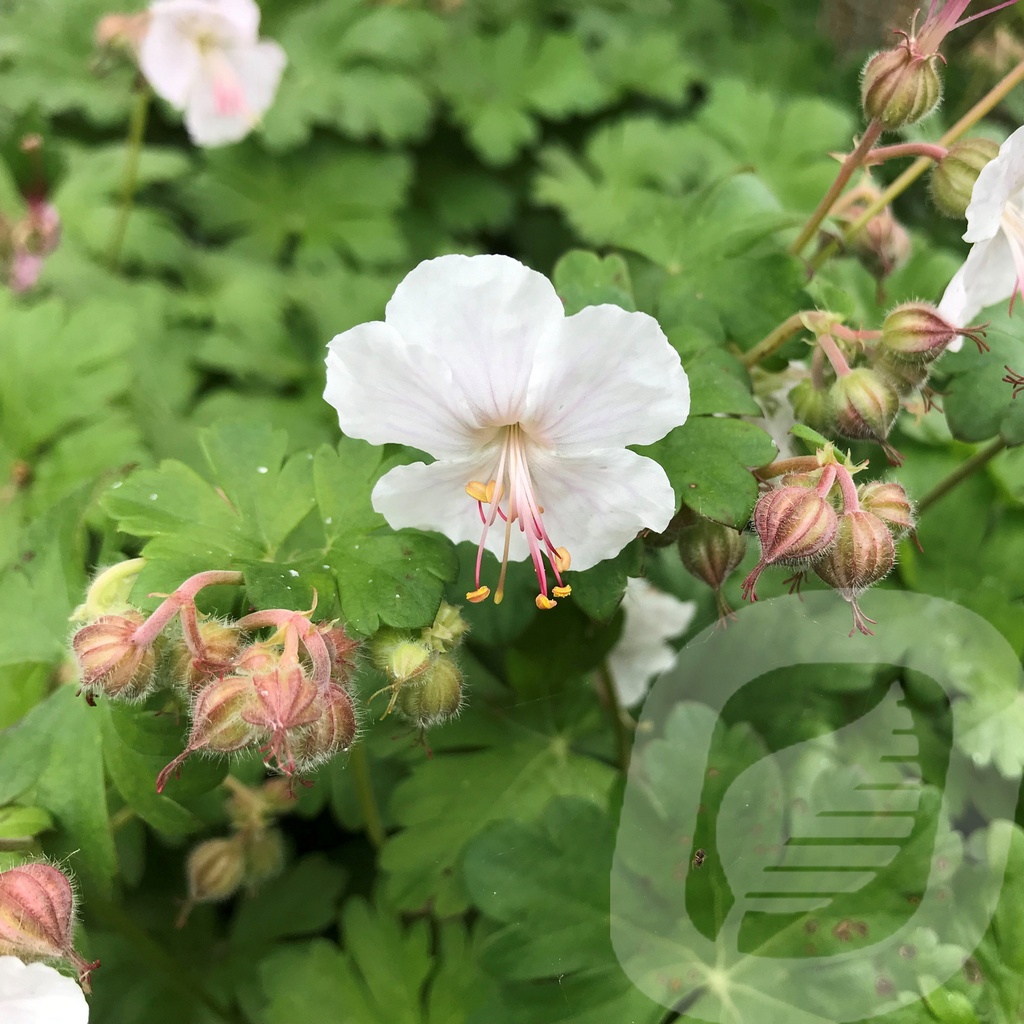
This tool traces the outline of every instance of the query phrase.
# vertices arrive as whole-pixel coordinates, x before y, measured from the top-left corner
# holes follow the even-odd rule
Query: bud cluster
[[[859,608],[858,598],[892,569],[896,556],[895,543],[914,528],[913,507],[901,484],[879,480],[856,486],[850,466],[837,461],[829,446],[816,456],[794,459],[768,467],[768,476],[782,476],[780,485],[765,491],[754,506],[753,527],[761,543],[761,558],[743,583],[744,598],[757,601],[756,584],[764,569],[773,565],[797,566],[796,588],[809,569],[853,606],[854,630],[870,635],[869,620]]]
[[[443,601],[432,625],[419,631],[399,630],[386,627],[378,631],[369,643],[368,653],[372,664],[388,678],[388,684],[372,696],[389,691],[391,695],[384,717],[394,710],[422,731],[456,717],[463,705],[463,676],[452,654],[461,643],[468,629],[457,609]]]
[[[76,907],[75,893],[68,875],[44,861],[25,864],[0,872],[0,956],[12,955],[26,962],[39,961],[68,962],[77,972],[79,982],[85,992],[90,992],[90,973],[100,966],[99,961],[87,962],[74,948],[73,941]]]

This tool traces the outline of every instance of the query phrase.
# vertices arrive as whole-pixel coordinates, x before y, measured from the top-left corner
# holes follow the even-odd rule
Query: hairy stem
[[[140,81],[137,85],[130,117],[127,145],[127,155],[121,187],[120,207],[108,250],[108,263],[111,269],[117,269],[137,188],[139,163],[146,126],[151,95],[149,88],[145,83]]]
[[[917,507],[919,515],[923,513],[976,471],[1009,446],[1001,437],[997,437],[984,447],[976,452],[930,490],[919,502]]]

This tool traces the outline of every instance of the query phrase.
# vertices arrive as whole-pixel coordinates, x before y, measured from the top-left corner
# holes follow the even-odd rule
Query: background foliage
[[[290,65],[261,133],[222,151],[191,148],[173,112],[156,103],[140,162],[140,189],[118,260],[110,257],[120,199],[133,71],[92,49],[99,0],[0,0],[0,142],[38,129],[59,170],[53,195],[64,233],[33,294],[0,293],[0,721],[0,835],[13,848],[24,836],[75,871],[84,901],[84,949],[103,961],[92,1003],[99,1024],[274,1021],[575,1024],[676,1019],[632,987],[614,958],[608,933],[608,881],[621,784],[611,727],[592,680],[619,623],[615,610],[628,575],[644,571],[670,592],[700,601],[695,632],[715,619],[713,598],[684,574],[673,549],[638,545],[573,581],[575,599],[540,619],[515,573],[504,605],[466,608],[473,629],[463,663],[472,697],[464,716],[430,735],[432,758],[396,725],[368,714],[362,748],[388,836],[378,851],[368,839],[353,770],[343,757],[323,769],[284,819],[288,866],[255,894],[195,910],[185,930],[172,928],[184,892],[183,855],[196,840],[225,832],[223,765],[198,760],[159,797],[151,780],[182,743],[174,718],[76,700],[66,648],[69,619],[93,567],[142,552],[149,561],[135,591],[142,607],[202,568],[243,569],[246,606],[308,608],[315,587],[322,617],[341,616],[355,634],[429,624],[443,594],[461,600],[460,554],[435,534],[394,535],[370,508],[369,491],[384,462],[407,456],[339,438],[332,410],[322,401],[324,343],[350,326],[381,316],[387,296],[416,261],[446,252],[506,252],[551,275],[569,310],[605,300],[654,313],[684,360],[695,401],[689,422],[647,452],[663,463],[682,503],[717,521],[744,526],[757,491],[749,469],[775,455],[739,355],[795,310],[826,303],[867,324],[903,298],[936,299],[962,256],[957,224],[939,221],[919,189],[897,205],[915,243],[912,258],[882,288],[851,256],[832,262],[811,283],[784,243],[817,203],[858,126],[857,65],[879,38],[880,12],[839,3],[630,0],[263,1],[262,31],[285,47]],[[1011,448],[929,510],[888,585],[944,596],[980,614],[1023,650],[1024,462]],[[875,449],[856,450],[919,497],[994,435],[1019,445],[1023,419],[998,378],[1019,349],[1020,320],[996,319],[989,356],[968,349],[941,362],[946,415],[902,416],[898,442],[907,464],[891,474]],[[1021,1015],[1023,841],[1015,826],[1005,899],[982,947],[945,988],[886,1020],[1009,1023]],[[719,760],[733,774],[818,727],[846,722],[850,706],[877,703],[890,680],[837,673],[823,692],[791,678],[729,710]],[[943,111],[916,131],[934,137],[1002,74],[985,22],[954,40]],[[986,786],[1020,769],[1024,721],[1011,717],[985,750],[965,750]],[[938,786],[944,776],[945,711],[923,694],[915,725],[935,759],[923,771]],[[1022,121],[1024,99],[1006,101],[984,130],[999,139]],[[1014,9],[994,21],[1019,61],[1021,17]],[[19,209],[13,174],[0,165],[0,209]],[[230,770],[246,782],[262,777],[259,761],[235,761]],[[976,651],[963,669],[968,690],[985,671]],[[768,367],[804,354],[794,341]],[[381,683],[364,667],[362,694]],[[967,823],[974,791],[961,795]],[[3,867],[25,855],[0,852]]]

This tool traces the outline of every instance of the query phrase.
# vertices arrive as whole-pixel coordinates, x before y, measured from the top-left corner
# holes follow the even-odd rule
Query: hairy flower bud
[[[151,645],[138,645],[132,638],[145,619],[140,613],[132,611],[119,615],[105,615],[79,629],[72,638],[72,647],[81,675],[81,689],[91,704],[96,693],[128,701],[139,701],[152,689],[156,676],[156,655]]]
[[[349,637],[344,628],[335,622],[318,624],[317,629],[324,641],[331,664],[331,680],[338,685],[347,687],[356,668],[356,660],[360,646],[358,641]]]
[[[893,567],[895,560],[895,548],[892,535],[888,527],[877,515],[861,509],[845,512],[840,518],[834,544],[814,566],[815,573],[826,583],[841,594],[853,607],[854,625],[850,635],[856,630],[871,635],[866,623],[874,621],[866,618],[860,610],[856,600],[866,589],[884,577]]]
[[[837,514],[831,503],[816,490],[795,486],[784,486],[770,491],[761,496],[755,506],[753,516],[754,527],[761,543],[762,550],[761,559],[743,583],[743,590],[745,599],[756,600],[756,582],[765,567],[774,564],[806,565],[827,550],[834,540],[837,527]]]
[[[835,413],[833,404],[828,390],[815,387],[812,381],[804,380],[795,385],[789,392],[787,397],[793,409],[794,418],[817,431],[827,434],[835,429]]]
[[[174,654],[171,669],[174,680],[183,686],[190,695],[196,693],[207,683],[228,671],[231,667],[240,650],[241,632],[233,625],[212,618],[201,620],[198,624],[198,631],[202,644],[202,652],[196,656],[181,637],[177,642],[177,649]]]
[[[930,376],[931,364],[927,362],[909,362],[880,345],[875,351],[872,361],[872,368],[902,397],[924,386]]]
[[[340,751],[347,751],[355,739],[358,729],[358,723],[355,707],[350,695],[345,688],[333,684],[320,689],[313,706],[319,716],[299,737],[294,747],[297,771],[307,771],[327,761]]]
[[[315,723],[320,716],[320,709],[315,706],[318,693],[317,687],[305,674],[299,665],[288,668],[281,668],[254,676],[252,682],[257,700],[241,711],[241,717],[260,732],[270,735],[266,748],[267,759],[273,758],[281,771],[290,775],[296,770],[296,760],[292,744],[301,736],[305,726]]]
[[[375,667],[384,672],[393,683],[401,683],[416,676],[427,668],[433,656],[432,650],[419,640],[415,640],[409,632],[385,627],[379,630],[369,642],[369,651],[371,660]]]
[[[195,904],[221,901],[229,898],[239,889],[245,878],[246,862],[245,851],[240,836],[234,836],[229,838],[217,838],[201,842],[190,851],[186,865],[188,896],[176,923],[179,928],[184,926]]]
[[[715,594],[720,616],[727,616],[733,613],[721,592],[724,582],[742,560],[746,550],[746,538],[737,530],[708,519],[701,518],[681,530],[678,543],[682,563],[689,573],[709,586]]]
[[[971,201],[974,185],[983,167],[998,155],[999,145],[994,141],[984,138],[969,138],[953,143],[946,154],[932,169],[929,183],[932,200],[939,212],[951,218],[963,219]]]
[[[837,429],[843,436],[854,439],[870,439],[882,444],[889,434],[899,409],[899,393],[873,368],[859,367],[836,379],[831,388],[831,395],[835,406]],[[893,453],[887,448],[891,458]]]
[[[442,654],[420,678],[402,687],[398,695],[398,709],[404,716],[422,729],[438,725],[457,715],[462,707],[463,691],[463,677],[454,660]]]
[[[937,66],[937,55],[926,56],[913,52],[908,41],[893,48],[876,54],[866,63],[862,74],[861,89],[862,109],[869,120],[877,120],[887,129],[894,130],[913,124],[933,111],[940,101],[942,94],[942,83]]]
[[[873,514],[885,523],[897,541],[914,528],[915,520],[913,505],[901,484],[893,481],[878,480],[861,485],[857,489],[858,498],[862,510]]]
[[[912,244],[909,232],[896,218],[889,207],[885,207],[869,219],[866,225],[849,240],[848,247],[857,256],[868,271],[876,278],[886,278],[906,262],[911,254]]]
[[[26,962],[55,958],[66,959],[76,967],[82,987],[88,993],[88,975],[99,966],[99,962],[87,963],[73,948],[72,939],[75,911],[75,897],[70,881],[62,872],[48,864],[39,862],[22,865],[0,873],[0,955],[13,955]]]

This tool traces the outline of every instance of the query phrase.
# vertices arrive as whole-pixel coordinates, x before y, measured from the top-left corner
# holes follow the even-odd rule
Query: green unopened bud
[[[834,408],[828,390],[818,388],[808,379],[800,382],[791,389],[787,396],[792,407],[796,420],[821,433],[829,434],[835,429],[835,417]]]
[[[854,625],[850,635],[856,630],[871,635],[866,623],[873,622],[860,611],[857,600],[866,589],[884,577],[893,567],[895,560],[895,548],[891,532],[885,523],[873,513],[860,509],[845,512],[840,518],[834,544],[814,566],[815,573],[832,588],[838,591],[853,607]]]
[[[375,667],[386,674],[393,683],[401,683],[416,676],[427,668],[433,655],[433,651],[409,632],[388,628],[384,628],[379,630],[369,642],[369,651],[371,660]]]
[[[398,710],[407,718],[423,729],[438,725],[457,715],[461,709],[463,696],[463,676],[454,661],[446,656],[439,656],[427,672],[415,682],[402,687],[398,695]]]
[[[422,634],[423,642],[433,650],[449,653],[459,644],[469,628],[468,624],[461,616],[458,608],[442,601],[432,625],[423,629]]]
[[[962,220],[971,201],[974,185],[983,167],[998,155],[999,145],[994,141],[983,138],[971,138],[956,142],[950,147],[946,155],[933,167],[930,177],[930,193],[935,206],[943,215]]]
[[[277,828],[265,828],[241,835],[244,852],[244,884],[248,890],[253,891],[266,881],[280,874],[285,862],[285,849],[283,837]]]
[[[861,91],[862,108],[868,120],[877,120],[887,129],[894,130],[913,124],[934,110],[942,98],[942,82],[937,67],[938,55],[928,56],[913,52],[907,41],[891,49],[875,54],[866,64],[862,74]]]
[[[924,386],[931,374],[931,364],[927,362],[910,362],[881,345],[877,348],[872,361],[872,368],[902,397]]]
[[[149,693],[156,680],[156,655],[152,645],[140,645],[133,640],[133,636],[144,621],[142,614],[133,611],[120,615],[105,615],[78,630],[72,638],[72,649],[80,671],[81,689],[90,704],[97,693],[113,698],[130,701],[139,701]]]
[[[857,489],[858,498],[862,510],[873,514],[885,523],[897,541],[915,527],[914,507],[902,485],[894,481],[883,481],[879,480],[860,485]]]
[[[733,612],[722,594],[723,583],[742,560],[746,550],[746,538],[735,529],[701,517],[694,523],[681,530],[678,543],[681,559],[688,572],[708,585],[714,592],[720,616],[725,617]]]
[[[854,439],[869,439],[881,443],[887,438],[899,410],[899,395],[894,387],[872,368],[859,367],[836,379],[831,388],[831,394],[835,409],[837,429],[843,436]]]
[[[230,898],[239,888],[245,879],[246,859],[241,837],[234,836],[230,838],[217,838],[202,842],[192,849],[186,863],[188,898],[176,923],[178,927],[183,927],[193,907],[198,903],[217,902]]]

